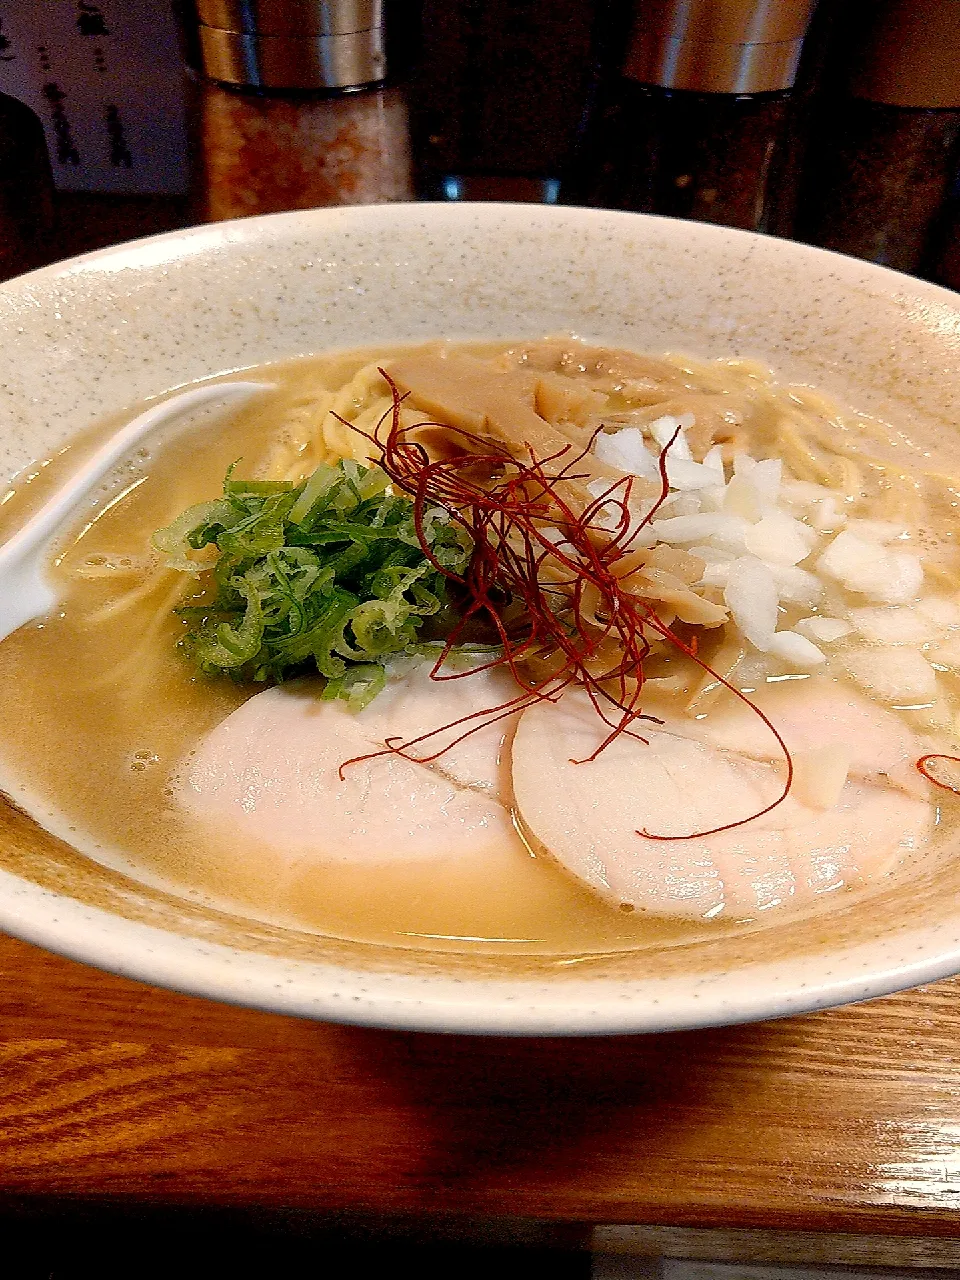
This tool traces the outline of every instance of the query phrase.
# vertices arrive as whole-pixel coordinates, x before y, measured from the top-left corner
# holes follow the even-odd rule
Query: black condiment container
[[[636,0],[625,53],[599,94],[592,120],[587,127],[572,186],[584,203],[681,217],[755,230],[767,230],[784,164],[794,88],[804,39],[817,0]]]
[[[421,48],[409,90],[418,194],[424,198],[444,200],[495,199],[555,203],[559,197],[562,175],[582,116],[589,77],[593,21],[599,0],[422,0]]]
[[[33,111],[19,100],[0,93],[0,281],[43,264],[50,256],[50,236],[54,222],[54,189],[43,126]]]
[[[908,272],[928,271],[940,236],[944,205],[955,169],[960,128],[960,3],[954,0],[854,0],[844,5],[835,37],[834,67],[808,148],[797,221],[797,237],[818,245]]]

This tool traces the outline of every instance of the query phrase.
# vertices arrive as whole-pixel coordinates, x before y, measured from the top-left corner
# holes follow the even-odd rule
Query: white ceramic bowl
[[[323,349],[432,338],[522,338],[562,331],[639,350],[761,357],[780,372],[903,425],[919,420],[951,434],[960,418],[960,299],[944,290],[809,247],[707,226],[603,211],[498,205],[400,205],[298,213],[197,228],[95,253],[0,286],[2,468],[8,477],[102,416],[196,378]],[[589,1034],[662,1030],[779,1016],[877,995],[960,971],[960,866],[933,879],[906,881],[813,921],[695,945],[616,956],[476,959],[330,941],[205,909],[102,868],[8,805],[0,809],[0,928],[90,964],[184,991],[288,1013],[384,1026],[504,1034]]]

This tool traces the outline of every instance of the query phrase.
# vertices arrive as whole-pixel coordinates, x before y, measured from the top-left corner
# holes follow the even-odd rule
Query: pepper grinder
[[[845,64],[833,74],[839,84],[825,102],[808,151],[803,181],[798,235],[809,242],[908,272],[925,270],[937,237],[942,209],[956,165],[960,126],[960,4],[955,0],[860,0],[844,7],[845,30],[838,32],[837,55]]]
[[[599,95],[593,120],[586,130],[577,183],[585,203],[675,216],[754,230],[767,229],[784,162],[792,99],[803,44],[816,0],[637,0],[621,64]]]
[[[301,208],[410,200],[413,196],[406,102],[401,89],[387,82],[387,42],[383,0],[196,0],[197,26],[188,47],[194,48],[200,76],[194,156],[200,216],[215,220]]]

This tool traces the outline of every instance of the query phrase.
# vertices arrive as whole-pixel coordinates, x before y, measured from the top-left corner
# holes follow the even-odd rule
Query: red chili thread
[[[960,796],[960,788],[948,782],[942,781],[929,772],[926,766],[928,761],[948,761],[960,765],[960,757],[937,753],[928,753],[916,760],[916,767],[922,776],[935,785]]]
[[[388,754],[427,764],[478,730],[544,701],[556,702],[573,684],[582,688],[609,732],[593,753],[578,764],[592,761],[621,735],[640,737],[630,729],[639,721],[658,721],[642,711],[643,665],[652,647],[647,633],[666,639],[760,716],[782,750],[787,766],[785,782],[777,798],[748,817],[689,835],[636,834],[660,841],[686,840],[725,832],[765,815],[784,802],[793,784],[794,763],[782,735],[758,706],[699,657],[696,636],[686,643],[661,621],[652,606],[625,590],[614,570],[670,493],[665,460],[680,431],[679,426],[659,455],[660,495],[638,523],[630,508],[634,477],[615,480],[578,515],[564,495],[563,483],[587,478],[574,470],[589,453],[593,440],[578,454],[570,444],[541,460],[527,446],[528,461],[516,457],[505,445],[447,424],[424,422],[401,428],[400,411],[404,398],[387,371],[379,369],[391,391],[392,404],[372,433],[358,432],[377,449],[379,463],[395,487],[412,497],[415,530],[424,556],[437,572],[462,586],[468,602],[429,673],[434,680],[461,679],[482,670],[506,665],[523,692],[501,705],[468,715],[410,741],[388,740],[384,750],[346,760],[339,769]],[[469,532],[474,550],[462,576],[439,564],[426,539],[426,510],[438,507]],[[469,622],[479,616],[486,619],[498,637],[502,653],[470,671],[446,672],[441,669],[462,640]],[[426,427],[439,427],[462,443],[462,455],[431,461],[424,445],[409,435]],[[538,685],[525,678],[519,666],[533,655],[560,661],[558,669]],[[429,756],[408,755],[410,748],[464,725],[471,727]],[[608,640],[620,657],[598,675],[590,669]],[[541,569],[550,558],[570,575],[550,584],[541,581]],[[521,634],[513,634],[503,614],[520,603],[524,624]],[[591,622],[584,617],[584,591],[592,586],[600,599]],[[480,469],[492,477],[485,485],[471,478]],[[559,530],[563,540],[556,544],[543,529]]]

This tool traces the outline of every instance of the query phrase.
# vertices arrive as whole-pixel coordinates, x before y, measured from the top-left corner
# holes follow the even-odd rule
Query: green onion
[[[388,492],[389,480],[381,469],[346,460],[335,466],[322,465],[301,484],[235,480],[232,467],[225,478],[223,498],[193,506],[152,538],[171,567],[196,575],[208,600],[177,610],[188,629],[180,644],[205,674],[226,674],[239,681],[277,682],[313,668],[328,680],[323,697],[344,699],[354,710],[366,705],[384,687],[385,663],[388,656],[420,652],[419,629],[448,604],[447,581],[424,554],[414,522],[412,501]],[[422,527],[433,558],[452,574],[465,570],[473,547],[468,533],[438,506],[424,512]]]

